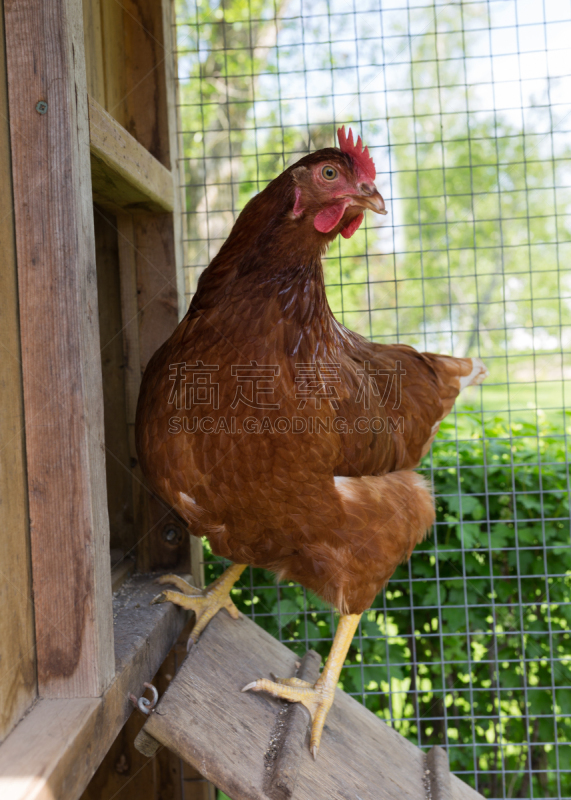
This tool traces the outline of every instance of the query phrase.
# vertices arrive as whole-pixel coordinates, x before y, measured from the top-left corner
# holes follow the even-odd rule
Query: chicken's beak
[[[384,200],[376,188],[374,184],[362,183],[359,187],[359,193],[350,195],[353,204],[360,207],[371,210],[379,214],[386,215],[387,213]]]

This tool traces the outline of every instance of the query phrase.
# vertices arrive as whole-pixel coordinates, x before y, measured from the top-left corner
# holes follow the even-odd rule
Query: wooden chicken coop
[[[164,752],[151,769],[137,774],[147,761],[131,747],[136,730],[123,729],[132,709],[129,698],[164,665],[157,684],[174,671],[175,644],[188,619],[178,608],[148,605],[150,571],[175,567],[200,582],[200,551],[192,549],[182,525],[143,488],[134,447],[134,417],[141,372],[150,356],[176,326],[184,299],[177,166],[177,136],[171,1],[166,0],[4,0],[0,17],[0,237],[2,256],[0,307],[2,354],[0,361],[0,495],[2,620],[0,624],[0,797],[73,799],[81,796],[99,765],[109,755],[85,797],[105,798],[129,783],[122,797],[156,797],[155,788],[173,786],[170,797],[207,798],[214,791],[190,768],[178,776],[179,762]],[[124,588],[120,585],[135,570],[142,575]]]

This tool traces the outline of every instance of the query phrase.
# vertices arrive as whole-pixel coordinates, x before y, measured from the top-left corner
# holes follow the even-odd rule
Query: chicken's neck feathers
[[[287,251],[277,248],[274,254],[246,253],[234,254],[226,252],[225,258],[217,257],[202,275],[187,316],[189,321],[199,315],[214,313],[224,326],[225,334],[231,337],[233,327],[243,325],[243,319],[236,316],[236,306],[242,302],[247,303],[251,320],[257,331],[268,343],[276,337],[278,327],[283,324],[287,329],[287,355],[320,359],[343,348],[350,333],[336,321],[328,303],[320,254],[314,254],[310,257],[294,249]],[[257,262],[245,268],[249,256]]]

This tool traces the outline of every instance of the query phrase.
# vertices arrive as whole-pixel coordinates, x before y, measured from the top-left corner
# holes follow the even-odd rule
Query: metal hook
[[[143,714],[148,715],[153,711],[158,701],[159,696],[158,691],[151,683],[146,682],[142,685],[152,692],[153,696],[152,701],[143,696],[138,698],[133,694],[129,694],[129,698],[135,708],[138,708]]]

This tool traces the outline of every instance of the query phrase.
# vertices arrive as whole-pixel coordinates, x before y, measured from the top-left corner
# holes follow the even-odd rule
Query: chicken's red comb
[[[348,137],[345,132],[345,125],[337,130],[338,139],[341,151],[350,155],[358,167],[360,172],[370,180],[374,182],[376,175],[376,169],[373,160],[368,151],[368,147],[363,148],[361,137],[359,136],[355,145],[352,131],[350,128]]]

